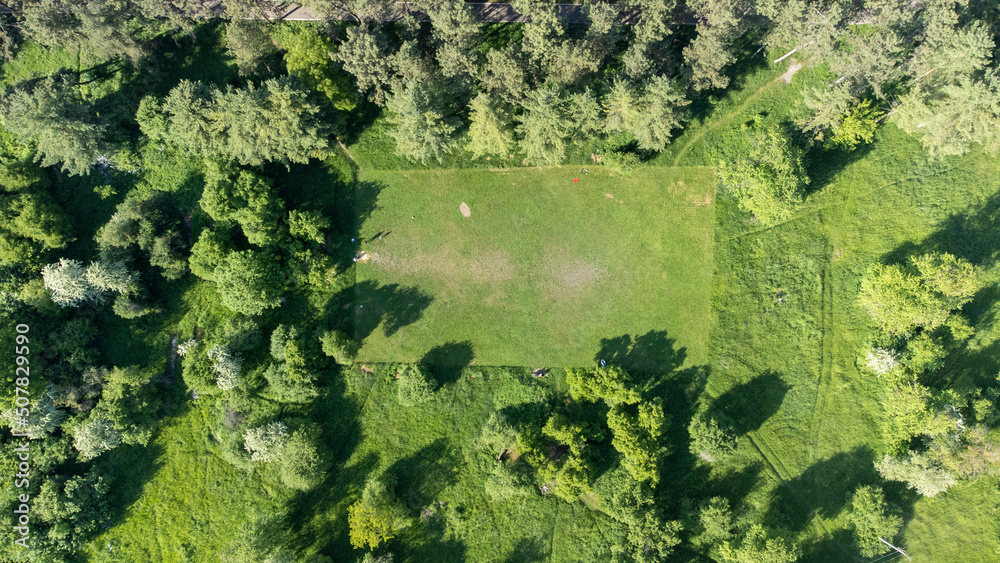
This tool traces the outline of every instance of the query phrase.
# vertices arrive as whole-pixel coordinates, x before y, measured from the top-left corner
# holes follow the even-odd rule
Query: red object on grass
[[[575,183],[579,182],[579,179],[573,179],[574,184]]]

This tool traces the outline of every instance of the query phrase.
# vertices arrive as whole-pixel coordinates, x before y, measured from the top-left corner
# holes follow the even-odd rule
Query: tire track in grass
[[[809,450],[809,462],[813,464],[816,460],[816,452],[820,442],[823,420],[823,413],[826,407],[827,399],[832,382],[833,344],[834,325],[833,320],[833,305],[832,266],[829,262],[824,269],[822,280],[821,322],[821,365],[817,382],[816,397],[814,402],[812,424],[812,439]],[[832,252],[828,244],[828,256],[832,261]]]

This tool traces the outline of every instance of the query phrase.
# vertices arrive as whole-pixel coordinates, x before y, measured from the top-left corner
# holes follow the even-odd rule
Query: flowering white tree
[[[104,292],[109,291],[121,294],[130,293],[134,282],[134,276],[122,262],[95,261],[85,268],[78,260],[61,259],[58,263],[46,265],[42,270],[44,286],[50,290],[52,301],[63,307],[77,307],[89,303],[104,303]]]
[[[898,354],[892,350],[880,348],[875,348],[867,352],[866,359],[866,366],[879,377],[887,375],[895,371],[899,365],[898,358]]]
[[[83,424],[77,428],[74,438],[74,448],[78,450],[83,458],[90,459],[98,456],[105,451],[112,449],[122,442],[122,433],[115,428],[109,419],[102,417],[92,417]]]
[[[192,338],[179,344],[176,351],[179,356],[185,356],[192,350],[197,346],[198,342],[196,339]]]
[[[215,345],[206,353],[214,363],[213,367],[217,375],[217,385],[221,390],[226,391],[233,389],[239,382],[242,366],[242,358],[237,354],[231,353],[225,346],[219,345]]]
[[[50,289],[52,302],[64,307],[76,307],[88,302],[101,303],[104,299],[101,290],[93,286],[87,279],[82,264],[75,260],[62,259],[57,263],[46,265],[41,272],[45,288]]]
[[[280,422],[272,422],[264,426],[249,429],[244,432],[244,447],[251,455],[252,462],[271,462],[277,460],[285,446],[288,438],[288,431],[286,425]]]

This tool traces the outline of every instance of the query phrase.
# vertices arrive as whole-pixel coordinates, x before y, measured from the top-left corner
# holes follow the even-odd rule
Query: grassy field
[[[590,365],[622,337],[635,339],[652,331],[664,331],[685,350],[689,363],[704,363],[708,327],[708,284],[711,274],[713,173],[707,168],[644,168],[627,177],[611,176],[597,167],[585,176],[577,166],[540,169],[381,172],[364,171],[358,197],[372,199],[360,231],[368,257],[357,265],[356,335],[365,342],[358,359],[365,361],[417,361],[430,352],[436,363],[474,363],[482,365]],[[472,215],[464,218],[459,206],[466,203]]]

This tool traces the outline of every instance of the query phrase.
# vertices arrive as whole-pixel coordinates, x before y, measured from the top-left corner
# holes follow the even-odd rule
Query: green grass
[[[376,238],[362,247],[371,258],[357,265],[356,303],[352,304],[358,338],[365,340],[358,359],[365,361],[417,361],[436,346],[472,349],[457,355],[481,365],[592,365],[606,340],[662,330],[678,341],[692,364],[704,363],[708,325],[708,283],[712,259],[711,235],[713,179],[712,170],[643,168],[626,177],[611,176],[596,168],[586,176],[576,167],[493,171],[449,171],[363,172],[360,197],[378,197],[360,229],[362,239]],[[463,218],[458,207],[465,201],[472,217]],[[389,231],[383,240],[374,236]]]

